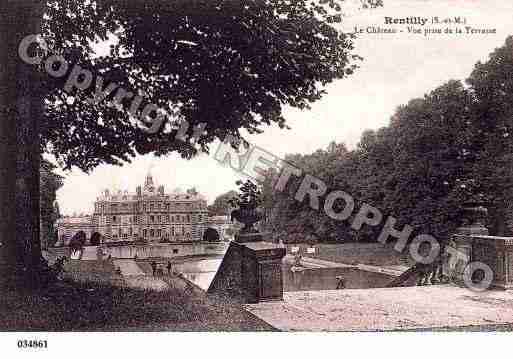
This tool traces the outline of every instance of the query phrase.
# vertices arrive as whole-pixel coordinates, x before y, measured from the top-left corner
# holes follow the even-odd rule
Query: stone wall
[[[197,255],[223,255],[226,251],[228,247],[228,244],[223,242],[219,243],[217,242],[202,242],[198,243],[187,243],[144,245],[128,245],[107,247],[103,247],[103,251],[105,256],[111,255],[112,258],[134,258],[136,255],[138,259],[150,258],[156,258],[160,257],[165,258],[179,257]]]

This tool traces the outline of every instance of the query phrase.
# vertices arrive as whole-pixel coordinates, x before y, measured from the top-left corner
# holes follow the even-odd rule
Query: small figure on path
[[[167,270],[169,276],[171,273],[172,265],[170,261],[168,261],[167,266]]]
[[[336,289],[338,290],[339,289],[345,289],[345,280],[343,276],[338,276],[336,277],[337,281],[337,285]]]
[[[153,262],[152,260],[151,265],[153,273],[154,278],[156,276],[157,264],[154,260]]]

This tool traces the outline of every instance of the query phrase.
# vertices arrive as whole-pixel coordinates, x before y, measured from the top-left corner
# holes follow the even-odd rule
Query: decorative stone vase
[[[241,204],[239,208],[231,212],[231,220],[235,219],[244,225],[240,232],[241,234],[248,233],[257,233],[257,230],[252,226],[256,223],[262,219],[263,215],[262,211],[255,207]]]

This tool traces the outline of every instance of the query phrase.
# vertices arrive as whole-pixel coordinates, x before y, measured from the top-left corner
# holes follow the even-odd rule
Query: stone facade
[[[204,197],[193,190],[189,190],[185,193],[166,193],[163,185],[155,187],[152,176],[148,174],[145,180],[144,186],[138,186],[135,193],[122,192],[112,193],[105,189],[94,203],[94,212],[92,216],[76,217],[65,217],[58,220],[57,225],[59,242],[62,246],[68,244],[74,234],[80,231],[84,231],[88,240],[96,233],[100,235],[103,243],[122,241],[144,241],[148,243],[171,242],[188,242],[201,240],[205,229],[209,226],[208,219],[207,203]]]

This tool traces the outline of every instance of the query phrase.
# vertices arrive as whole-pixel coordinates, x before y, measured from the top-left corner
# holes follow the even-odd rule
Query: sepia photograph
[[[0,349],[11,358],[31,353],[56,358],[82,355],[259,357],[288,356],[299,358],[342,356],[374,357],[390,353],[393,357],[488,356],[486,347],[507,348],[513,324],[513,2],[490,0],[0,0]],[[482,340],[476,349],[470,348],[474,340]]]

